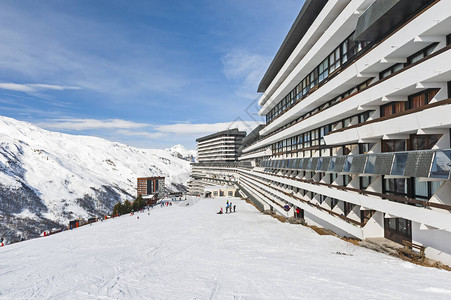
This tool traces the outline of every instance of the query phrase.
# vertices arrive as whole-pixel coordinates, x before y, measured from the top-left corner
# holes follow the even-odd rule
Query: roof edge
[[[263,77],[258,87],[257,92],[262,93],[266,91],[266,90],[279,72],[285,63],[318,15],[329,0],[306,0],[293,24],[274,58]]]

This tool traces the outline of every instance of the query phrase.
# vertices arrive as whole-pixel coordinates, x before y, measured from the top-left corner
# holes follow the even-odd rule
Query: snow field
[[[350,244],[331,236],[320,236],[307,227],[283,223],[259,212],[250,204],[235,198],[198,199],[193,197],[187,201],[176,202],[170,207],[156,207],[147,212],[128,215],[42,238],[27,241],[0,248],[0,298],[7,299],[29,298],[72,299],[232,299],[322,299],[326,298],[353,299],[449,299],[451,295],[451,272],[422,267]],[[237,205],[237,213],[217,215],[220,207],[224,208],[227,199]],[[335,252],[347,253],[341,256]]]

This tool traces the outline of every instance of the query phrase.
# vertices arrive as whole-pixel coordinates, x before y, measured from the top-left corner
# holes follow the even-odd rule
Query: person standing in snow
[[[233,212],[235,212],[236,206],[237,205],[233,205]]]
[[[230,213],[232,213],[232,202],[230,202],[230,207],[229,205]]]

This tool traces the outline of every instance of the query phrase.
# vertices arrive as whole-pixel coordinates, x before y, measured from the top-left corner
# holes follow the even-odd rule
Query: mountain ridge
[[[44,229],[66,225],[69,220],[80,217],[85,218],[102,215],[111,212],[113,205],[119,201],[132,200],[136,195],[136,177],[164,176],[167,190],[184,191],[190,172],[189,161],[174,156],[170,151],[158,149],[141,149],[96,137],[72,135],[48,131],[30,123],[0,116],[0,236],[13,241],[37,236]]]

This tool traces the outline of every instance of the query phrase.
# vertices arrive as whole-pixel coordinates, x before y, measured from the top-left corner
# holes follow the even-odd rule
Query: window
[[[352,211],[355,206],[354,204],[348,202],[344,202],[344,215],[346,216]]]
[[[338,204],[338,200],[334,198],[332,198],[331,201],[331,209],[332,209]]]
[[[309,89],[312,89],[317,83],[317,77],[318,79],[317,73],[317,69],[315,69],[310,73],[309,77],[310,81],[310,84]]]
[[[384,179],[383,184],[383,189],[384,193],[396,195],[406,196],[407,198],[408,190],[408,182],[406,178],[391,178],[389,179]]]
[[[406,110],[406,103],[402,101],[398,102],[394,102],[387,104],[381,106],[381,112],[380,110],[381,116],[381,117],[388,116],[398,113],[399,113]]]
[[[413,95],[412,95],[408,97],[408,105],[410,109],[415,109],[413,108],[421,107],[430,103],[430,102],[435,96],[438,93],[439,89],[429,89]]]
[[[428,182],[424,181],[419,181],[419,178],[414,178],[414,198],[420,200],[426,200],[426,202],[429,198],[429,195]]]
[[[406,144],[405,140],[383,140],[382,143],[382,152],[393,152],[406,151]]]
[[[381,79],[386,77],[404,68],[404,65],[400,63],[394,65],[379,73],[379,78]]]
[[[360,189],[363,190],[367,189],[370,185],[375,177],[369,176],[362,176],[359,178],[360,184]]]
[[[343,186],[346,186],[351,182],[352,178],[350,175],[343,175]]]
[[[339,66],[340,60],[339,50],[338,47],[335,51],[330,54],[328,60],[329,58],[329,73],[333,73]],[[334,54],[338,51],[338,55]]]
[[[376,211],[374,210],[362,210],[361,213],[361,223],[365,224],[375,215]]]
[[[319,66],[318,70],[319,72],[318,81],[321,82],[327,77],[329,73],[328,74],[329,68],[329,61],[327,57]]]
[[[369,152],[370,150],[374,145],[373,143],[363,143],[359,144],[359,154],[365,154]]]
[[[426,47],[418,52],[407,58],[407,65],[413,64],[414,63],[418,61],[431,54],[437,45],[439,43],[435,43],[431,45]]]
[[[410,138],[410,150],[430,150],[437,143],[441,136],[442,135],[433,134],[429,135],[411,135]]]
[[[325,201],[326,197],[325,195],[320,194],[318,200],[321,205],[324,201]]]
[[[304,148],[309,148],[310,146],[310,132],[306,132],[308,133],[304,133]]]
[[[347,57],[348,47],[348,40],[345,40],[341,45],[341,64],[343,64],[347,61],[348,55]]]
[[[312,147],[315,146],[319,145],[319,129],[317,129],[312,131],[311,132],[311,145]]]

